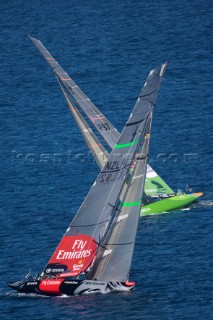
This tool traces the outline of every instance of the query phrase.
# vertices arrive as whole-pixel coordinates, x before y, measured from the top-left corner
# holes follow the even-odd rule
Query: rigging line
[[[138,124],[144,121],[144,118],[135,122],[128,123],[127,126],[129,126],[133,125]]]
[[[98,246],[97,250],[96,248],[96,253],[99,248],[100,247],[101,247],[107,250],[107,248],[101,244],[101,243],[94,240],[94,241]]]
[[[134,244],[134,241],[130,242],[124,243],[115,243],[117,244],[113,243],[108,243],[106,244],[104,243],[105,246],[116,246],[129,245]]]
[[[140,99],[150,95],[156,92],[158,90],[156,89],[147,94],[141,95],[139,97]]]
[[[148,99],[143,99],[149,102],[152,106],[156,108],[156,107],[155,103],[151,101]]]
[[[116,208],[116,206],[109,203],[107,204],[113,208],[113,209],[117,209],[116,210],[121,212],[122,211],[118,208]]]

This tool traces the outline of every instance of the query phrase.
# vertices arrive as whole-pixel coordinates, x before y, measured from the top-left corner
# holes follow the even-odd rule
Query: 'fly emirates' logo
[[[95,240],[90,236],[83,234],[79,234],[75,236],[64,236],[58,247],[51,258],[48,265],[50,269],[53,264],[55,268],[60,266],[64,266],[64,270],[71,272],[73,276],[78,274],[82,271],[86,270],[91,263],[94,258],[97,248],[97,244]]]
[[[78,239],[76,239],[73,244],[70,251],[63,250],[63,249],[58,251],[56,258],[56,260],[57,260],[76,259],[89,257],[92,253],[92,248],[88,249],[89,244],[87,240],[85,241]],[[91,240],[90,243],[91,245]]]

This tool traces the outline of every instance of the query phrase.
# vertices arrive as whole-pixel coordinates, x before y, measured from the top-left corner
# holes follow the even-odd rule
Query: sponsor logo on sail
[[[73,276],[77,275],[87,269],[91,263],[94,257],[97,247],[95,240],[91,236],[81,234],[76,236],[64,236],[61,242],[50,260],[48,264],[53,264],[58,265],[58,268],[48,268],[45,272],[49,274],[52,273],[56,273],[61,274],[65,270],[60,270],[62,265],[66,265],[66,272],[72,272]]]
[[[62,259],[62,260],[78,258],[85,258],[90,256],[92,251],[92,249],[85,250],[85,248],[87,244],[88,241],[83,241],[79,239],[76,239],[72,247],[72,251],[59,250],[59,251],[56,258],[58,260]],[[74,251],[77,250],[79,251]]]

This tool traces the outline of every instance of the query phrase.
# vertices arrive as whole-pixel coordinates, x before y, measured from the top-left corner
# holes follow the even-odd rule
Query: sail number
[[[102,123],[97,125],[99,129],[99,130],[103,130],[107,131],[111,129],[110,128],[108,123]]]
[[[116,179],[118,175],[121,171],[127,164],[127,159],[123,159],[121,163],[118,161],[108,161],[105,166],[100,176],[100,180],[98,180],[102,183],[108,183],[112,182]]]
[[[100,182],[103,183],[108,183],[113,182],[116,178],[118,174],[118,172],[114,173],[102,173],[100,177]]]

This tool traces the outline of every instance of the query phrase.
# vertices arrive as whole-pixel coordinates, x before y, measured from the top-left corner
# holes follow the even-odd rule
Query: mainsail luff
[[[129,273],[134,247],[139,217],[140,215],[141,201],[143,194],[144,185],[146,170],[147,159],[149,147],[151,124],[151,114],[147,121],[146,130],[142,140],[140,143],[140,148],[139,152],[135,157],[135,165],[133,170],[131,173],[131,178],[127,187],[124,185],[125,191],[122,198],[120,196],[120,204],[117,210],[117,214],[114,218],[113,222],[113,226],[106,236],[98,250],[96,262],[89,275],[88,279],[95,279],[99,281],[103,281],[103,279],[114,281],[127,281],[129,278]]]

